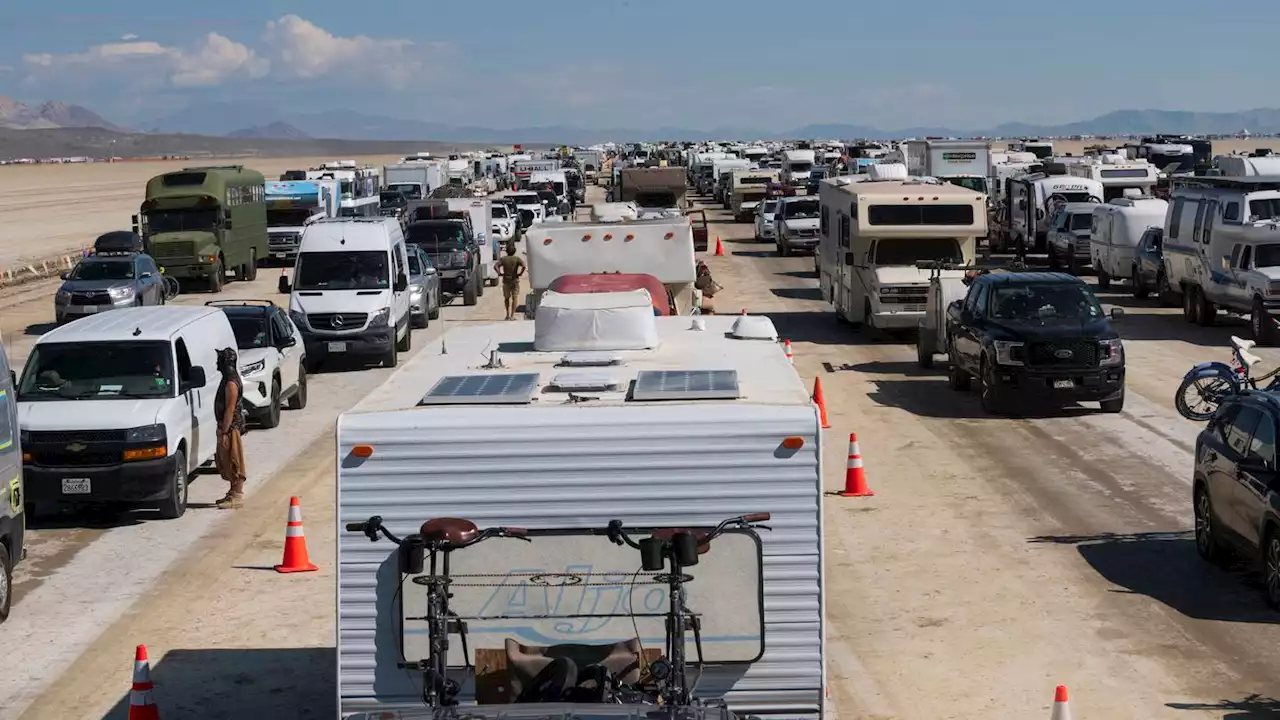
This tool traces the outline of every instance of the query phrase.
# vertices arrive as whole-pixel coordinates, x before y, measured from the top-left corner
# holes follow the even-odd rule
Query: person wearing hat
[[[218,423],[218,442],[215,462],[220,476],[230,484],[228,494],[214,503],[220,509],[233,509],[241,507],[246,477],[241,435],[245,427],[245,417],[242,406],[243,386],[238,369],[238,357],[235,349],[228,347],[217,352],[218,369],[222,376],[215,400],[215,413]]]

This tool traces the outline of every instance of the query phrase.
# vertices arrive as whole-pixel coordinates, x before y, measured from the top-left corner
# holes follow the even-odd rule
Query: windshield
[[[1254,252],[1254,259],[1253,263],[1255,268],[1265,268],[1280,267],[1280,244],[1266,244],[1256,246]]]
[[[407,193],[393,190],[384,190],[379,193],[380,204],[402,204],[408,201]]]
[[[464,248],[465,240],[461,224],[443,224],[409,225],[406,239],[408,243],[420,246],[428,253],[437,253],[443,251],[460,250]]]
[[[946,180],[947,183],[985,194],[988,192],[987,181],[985,178],[975,177],[953,177]]]
[[[269,339],[268,328],[265,316],[258,314],[251,314],[239,313],[228,313],[227,316],[236,339],[238,350],[245,350],[256,349],[266,347]]]
[[[783,207],[783,212],[784,218],[816,218],[819,214],[819,202],[816,200],[802,200],[786,203]]]
[[[552,183],[552,189],[554,190],[554,194],[558,196],[566,194],[566,184],[563,182],[557,182]]]
[[[1034,321],[1062,319],[1073,320],[1090,320],[1103,318],[1102,309],[1091,292],[1083,284],[1046,284],[1042,285],[1010,285],[994,287],[991,303],[992,317],[996,319]]]
[[[491,212],[491,217],[495,219],[505,219],[509,217],[507,209],[505,205],[495,203],[492,205]]]
[[[382,199],[385,201],[389,199],[388,195],[395,193],[402,194],[417,199],[421,199],[422,191],[421,185],[400,183],[393,183],[387,185],[385,189],[381,194]]]
[[[771,215],[776,212],[778,204],[778,200],[764,200],[763,205],[762,212],[767,215]]]
[[[1072,213],[1070,217],[1068,229],[1072,231],[1090,230],[1092,225],[1092,213]]]
[[[299,255],[295,276],[294,289],[299,291],[336,290],[381,290],[390,287],[390,282],[387,251],[368,251],[336,252],[305,252]]]
[[[516,205],[537,205],[542,203],[537,194],[530,194],[528,193],[510,196],[513,198]]]
[[[80,262],[68,278],[72,280],[97,281],[104,280],[128,280],[134,278],[134,263],[132,259],[121,261],[92,261]]]
[[[788,167],[792,173],[808,173],[813,167],[811,163],[805,162],[793,162],[789,163]]]
[[[675,194],[669,192],[653,191],[651,192],[639,192],[634,195],[634,202],[639,206],[645,208],[674,208],[678,206],[678,201]]]
[[[1249,200],[1249,213],[1251,217],[1251,221],[1266,220],[1280,218],[1280,198],[1271,198],[1267,199]]]
[[[267,210],[267,227],[302,227],[312,215],[318,212],[318,208],[269,208]]]
[[[959,245],[954,238],[910,238],[902,240],[881,240],[876,243],[871,264],[878,266],[912,266],[921,261],[963,262]]]
[[[172,351],[168,342],[89,342],[37,344],[28,359],[18,391],[18,401],[105,399],[116,397],[171,397],[173,392]]]
[[[1177,167],[1173,169],[1173,172],[1190,172],[1194,170],[1195,166],[1195,158],[1193,154],[1182,154],[1150,153],[1147,158],[1149,162],[1157,168],[1162,171],[1169,165],[1177,163]]]
[[[188,231],[207,231],[212,230],[217,226],[220,209],[216,208],[183,208],[185,209],[153,210],[144,213],[148,232],[152,234]]]

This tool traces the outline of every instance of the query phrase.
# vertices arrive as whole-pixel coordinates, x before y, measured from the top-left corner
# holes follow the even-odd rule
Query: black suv
[[[466,306],[476,305],[478,297],[483,295],[484,283],[481,276],[480,251],[475,241],[468,223],[462,220],[440,219],[411,222],[406,226],[406,243],[419,246],[429,257],[438,272],[441,292],[453,295],[461,295]]]
[[[983,410],[995,415],[1007,411],[1015,400],[1027,400],[1060,407],[1078,401],[1099,401],[1103,412],[1121,412],[1124,402],[1124,355],[1120,337],[1111,327],[1095,296],[1081,279],[1062,273],[1013,272],[981,274],[971,281],[966,298],[952,302],[947,310],[946,327],[951,363],[949,381],[954,390],[967,390],[973,377],[978,379]],[[1124,311],[1113,308],[1110,317],[1119,318]]]
[[[1224,401],[1197,439],[1193,486],[1196,548],[1203,558],[1217,564],[1229,555],[1228,550],[1238,550],[1252,560],[1259,560],[1263,574],[1265,599],[1272,608],[1280,609],[1280,508],[1280,475],[1277,471],[1276,445],[1277,422],[1280,417],[1280,399],[1271,393],[1248,391]]]

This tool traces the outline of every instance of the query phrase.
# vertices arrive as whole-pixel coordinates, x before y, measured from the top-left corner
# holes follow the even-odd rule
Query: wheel
[[[1206,421],[1214,415],[1226,395],[1234,393],[1235,389],[1229,381],[1220,376],[1214,375],[1206,377],[1185,378],[1175,393],[1174,402],[1175,408],[1184,418],[1200,422]]]
[[[434,295],[433,305],[428,313],[428,319],[433,320],[438,319],[440,315],[442,303],[441,292],[438,289]]]
[[[1168,283],[1168,278],[1162,270],[1157,273],[1156,288],[1157,296],[1162,306],[1172,306],[1174,303],[1174,294]]]
[[[1261,346],[1270,345],[1272,336],[1271,327],[1271,318],[1264,306],[1261,298],[1255,297],[1250,315],[1250,327],[1253,339]]]
[[[490,287],[496,287],[498,283],[498,277],[488,279],[487,284]]]
[[[187,509],[188,497],[187,467],[185,455],[182,450],[177,450],[174,456],[174,473],[171,482],[171,495],[160,503],[159,510],[160,516],[165,519],[176,519],[181,517]]]
[[[304,361],[299,363],[297,386],[296,392],[289,398],[287,407],[291,410],[300,410],[305,408],[307,403],[307,380],[306,363]]]
[[[932,349],[929,345],[926,329],[920,329],[917,340],[917,357],[919,367],[927,369],[934,366]]]
[[[979,392],[981,404],[984,412],[993,415],[1003,414],[1003,399],[1001,391],[995,380],[995,373],[993,364],[983,357],[980,364],[979,381]]]
[[[274,378],[272,382],[270,401],[268,408],[257,417],[260,426],[266,429],[271,429],[279,426],[281,417],[281,384],[279,378]]]
[[[1149,294],[1149,290],[1145,285],[1142,280],[1140,271],[1138,267],[1134,266],[1132,272],[1131,282],[1132,286],[1132,293],[1136,299],[1145,299]]]
[[[478,270],[475,274],[476,279],[475,281],[477,297],[483,297],[487,280],[482,277]]]
[[[789,247],[785,244],[779,241],[777,244],[777,252],[778,256],[782,257],[786,257],[790,256],[790,251]]]
[[[253,281],[257,279],[258,261],[257,252],[256,248],[251,248],[250,255],[250,259],[242,275],[243,279],[249,281]]]
[[[1097,274],[1098,284],[1099,288],[1105,290],[1109,288],[1111,280],[1110,276],[1105,269],[1098,269]]]
[[[1066,272],[1069,274],[1074,276],[1079,275],[1078,263],[1074,255],[1067,257],[1066,264]]]
[[[1061,269],[1062,265],[1057,255],[1050,249],[1048,257],[1048,265],[1050,270],[1057,271]]]
[[[12,561],[6,547],[0,543],[0,623],[4,622],[9,616],[12,602]]]
[[[969,374],[959,367],[955,360],[952,360],[948,372],[948,384],[951,389],[957,391],[966,391],[970,388],[971,378]]]
[[[1264,566],[1263,570],[1264,580],[1264,597],[1268,605],[1273,609],[1280,610],[1280,534],[1275,527],[1267,532],[1264,544]]]
[[[220,293],[223,287],[225,279],[225,272],[221,257],[215,263],[209,278],[209,291],[212,293]]]
[[[1225,547],[1219,539],[1216,530],[1217,520],[1215,516],[1209,491],[1202,486],[1196,489],[1193,502],[1194,522],[1194,534],[1197,552],[1205,560],[1211,563],[1219,565],[1223,563],[1227,555]]]
[[[411,327],[406,326],[403,338],[396,341],[396,350],[399,352],[408,352],[411,348],[412,331]]]
[[[1205,296],[1202,288],[1197,287],[1195,290],[1195,296],[1197,303],[1197,324],[1206,327],[1213,326],[1217,312],[1217,307]]]
[[[1199,322],[1196,315],[1198,305],[1196,301],[1194,288],[1189,288],[1184,286],[1182,294],[1183,315],[1185,320],[1189,323],[1195,324]]]
[[[1118,397],[1111,399],[1100,401],[1100,408],[1103,413],[1118,413],[1122,412],[1124,406],[1125,394],[1123,388]]]
[[[463,294],[464,305],[469,306],[477,305],[478,295],[476,286],[477,282],[474,278],[464,287]]]
[[[398,362],[398,350],[399,342],[393,340],[391,347],[383,356],[382,361],[382,366],[389,368],[393,368],[397,366]]]

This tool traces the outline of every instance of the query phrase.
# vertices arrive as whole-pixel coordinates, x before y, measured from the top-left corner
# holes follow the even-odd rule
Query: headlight
[[[166,431],[164,425],[158,424],[130,428],[126,433],[126,443],[151,443],[164,444],[166,440]]]
[[[995,341],[994,346],[996,350],[996,362],[1001,365],[1006,365],[1019,366],[1024,365],[1023,359],[1023,353],[1024,343],[1020,342],[1002,341]]]
[[[372,315],[369,325],[371,327],[378,327],[385,326],[388,324],[390,317],[390,307],[386,308],[382,308]]]
[[[1100,355],[1099,364],[1102,366],[1113,366],[1122,364],[1124,361],[1124,354],[1122,341],[1119,338],[1100,341]]]
[[[71,297],[71,293],[70,291],[59,289],[55,296],[55,302],[65,303],[69,302]]]
[[[242,366],[239,373],[243,376],[252,376],[264,370],[265,366],[265,359]]]
[[[122,287],[117,287],[109,288],[108,292],[111,297],[119,299],[128,297],[134,295],[134,290],[133,286],[126,286]]]
[[[294,323],[294,324],[300,328],[309,328],[306,318],[305,313],[304,313],[290,309],[288,312],[290,318]]]

